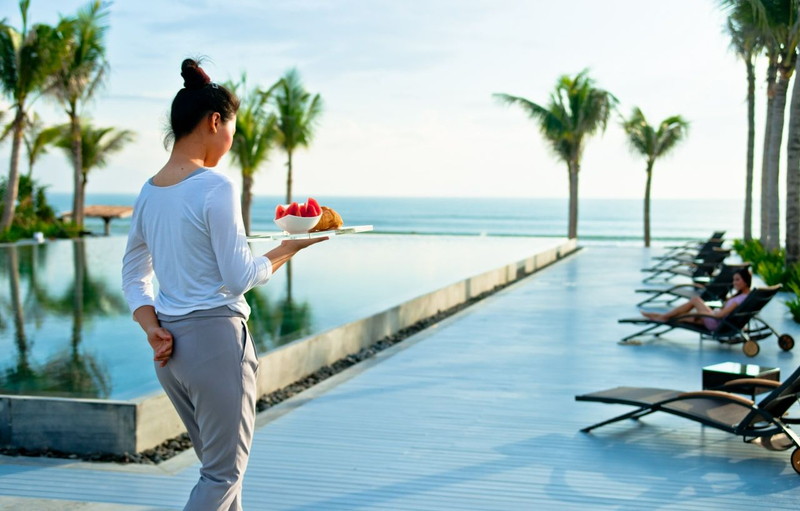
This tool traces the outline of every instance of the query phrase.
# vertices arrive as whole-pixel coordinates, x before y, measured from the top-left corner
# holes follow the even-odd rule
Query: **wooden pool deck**
[[[788,464],[789,452],[772,453],[710,428],[659,413],[636,422],[622,422],[583,435],[578,429],[624,411],[624,407],[574,402],[574,395],[618,385],[635,385],[699,391],[702,366],[730,360],[779,367],[785,377],[800,363],[800,351],[781,353],[774,339],[763,341],[760,356],[748,360],[739,347],[700,342],[687,332],[638,346],[620,346],[616,341],[633,327],[617,324],[616,318],[634,315],[642,268],[652,252],[636,248],[590,247],[536,274],[261,415],[243,488],[245,510],[415,510],[654,509],[708,510],[800,509],[800,478]],[[127,466],[19,458],[0,458],[0,509],[94,510],[131,511],[181,509],[196,479],[199,464],[190,451],[158,466]],[[765,310],[764,317],[777,328],[800,338],[800,325],[792,323],[778,299]]]

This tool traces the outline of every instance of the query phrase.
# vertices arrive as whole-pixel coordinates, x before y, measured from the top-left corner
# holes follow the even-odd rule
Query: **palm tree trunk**
[[[749,242],[752,238],[752,212],[754,160],[755,126],[755,68],[751,54],[746,62],[747,68],[748,92],[747,100],[748,102],[748,127],[747,150],[746,191],[744,223],[744,240]]]
[[[286,297],[287,302],[291,303],[293,299],[292,280],[292,268],[291,259],[286,262],[286,270],[287,292],[287,299]]]
[[[650,219],[650,206],[651,190],[653,162],[648,162],[648,166],[646,170],[647,176],[644,203],[644,247],[650,247],[651,240]]]
[[[16,342],[21,359],[27,361],[27,345],[24,316],[20,288],[20,267],[17,248],[15,245],[11,245],[8,250],[9,279],[11,302],[14,317],[15,333]]]
[[[287,181],[286,205],[291,203],[292,189],[292,151],[287,151],[288,158],[287,165],[288,168]]]
[[[72,217],[73,222],[81,228],[84,222],[84,201],[82,181],[83,181],[80,121],[74,108],[70,112],[71,133],[72,141],[72,155],[74,186]]]
[[[776,84],[773,108],[772,124],[770,132],[768,178],[767,187],[768,214],[769,218],[768,225],[768,241],[765,247],[770,251],[780,247],[780,235],[779,174],[780,158],[787,93],[791,73],[782,68],[780,80]]]
[[[82,336],[84,299],[85,269],[86,271],[86,253],[83,239],[73,239],[73,248],[74,278],[75,285],[74,288],[73,305],[72,346],[74,353],[81,341]]]
[[[243,171],[243,181],[242,190],[241,205],[244,227],[245,227],[246,235],[250,235],[251,229],[251,211],[253,178],[249,171]]]
[[[768,99],[767,104],[765,134],[763,149],[761,177],[760,208],[760,240],[762,244],[766,246],[769,241],[769,210],[768,205],[769,201],[768,194],[769,170],[769,142],[771,138],[772,118],[773,118],[775,89],[777,72],[777,57],[773,55],[770,58],[767,75],[767,93]]]
[[[795,78],[790,107],[790,114],[789,131],[787,145],[786,215],[786,265],[795,264],[800,260],[800,80]]]
[[[11,156],[9,174],[5,196],[2,219],[0,219],[0,230],[5,231],[12,226],[18,194],[19,178],[19,166],[20,152],[23,135],[24,125],[24,110],[22,104],[16,105],[17,113],[14,122]]]
[[[568,237],[569,239],[577,238],[578,216],[578,177],[579,165],[577,161],[571,161],[569,164],[569,214]]]

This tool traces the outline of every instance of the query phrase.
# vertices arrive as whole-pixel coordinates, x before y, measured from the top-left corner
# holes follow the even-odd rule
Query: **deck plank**
[[[796,354],[780,352],[774,340],[763,341],[759,357],[747,360],[739,348],[708,342],[701,346],[693,335],[680,333],[660,341],[637,346],[621,346],[616,341],[633,327],[616,323],[616,318],[636,314],[634,289],[640,286],[639,268],[648,262],[649,251],[635,248],[591,247],[484,301],[423,334],[422,338],[257,430],[244,486],[245,509],[267,510],[325,510],[364,509],[387,510],[673,509],[797,509],[800,505],[800,479],[788,464],[788,453],[772,453],[744,443],[732,436],[674,417],[656,414],[637,422],[621,422],[584,435],[578,429],[623,411],[624,407],[574,402],[574,395],[618,385],[636,385],[693,390],[700,388],[701,367],[728,360],[780,367],[784,377],[799,365]],[[7,459],[0,464],[0,495],[122,504],[180,510],[197,476],[197,464],[171,475],[15,464]],[[800,338],[800,328],[790,321],[778,299],[763,314],[773,325]]]

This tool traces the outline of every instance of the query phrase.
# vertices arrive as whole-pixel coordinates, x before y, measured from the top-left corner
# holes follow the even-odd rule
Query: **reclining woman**
[[[725,301],[722,307],[715,310],[711,308],[698,296],[694,296],[687,302],[663,314],[646,312],[642,311],[642,315],[651,320],[665,322],[677,317],[694,313],[714,317],[706,317],[690,316],[678,319],[680,321],[704,325],[708,330],[714,330],[720,325],[720,320],[729,314],[744,301],[751,291],[752,277],[749,268],[743,268],[736,271],[733,276],[733,286],[736,294]]]

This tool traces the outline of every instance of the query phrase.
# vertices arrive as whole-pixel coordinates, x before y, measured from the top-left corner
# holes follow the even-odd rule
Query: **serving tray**
[[[356,226],[344,227],[337,229],[325,231],[296,234],[289,234],[285,232],[275,233],[269,233],[252,235],[247,237],[248,240],[270,240],[277,241],[303,239],[312,239],[324,237],[331,237],[368,232],[373,230],[373,225],[364,225],[360,226]]]

